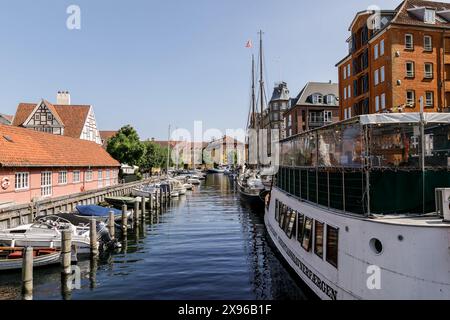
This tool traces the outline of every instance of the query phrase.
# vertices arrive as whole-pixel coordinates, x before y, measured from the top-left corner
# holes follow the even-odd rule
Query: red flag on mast
[[[253,46],[252,40],[248,40],[245,47],[248,48],[252,48]]]

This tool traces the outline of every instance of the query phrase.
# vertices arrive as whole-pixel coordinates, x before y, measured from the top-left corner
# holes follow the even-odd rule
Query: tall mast
[[[256,104],[255,85],[255,65],[254,54],[252,54],[252,124],[254,129],[256,129],[256,120],[257,122],[256,113]]]
[[[166,163],[167,170],[166,168],[167,172],[167,177],[169,177],[169,171],[170,155],[170,139],[171,127],[169,124],[168,132],[168,136],[167,153],[167,165]]]
[[[261,29],[259,33],[260,37],[260,54],[259,52],[260,58],[260,85],[260,129],[263,129],[263,121],[264,101],[264,89],[263,70],[263,46],[262,37],[263,33]]]

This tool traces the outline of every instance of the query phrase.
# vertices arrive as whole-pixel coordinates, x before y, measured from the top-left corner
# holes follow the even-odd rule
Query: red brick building
[[[337,64],[339,74],[340,118],[345,119],[361,114],[389,112],[420,112],[420,101],[423,101],[424,112],[446,111],[450,106],[450,3],[419,0],[404,0],[395,10],[382,10],[381,12],[363,11],[356,15],[349,28],[351,35],[347,41],[349,46],[349,54]]]
[[[118,175],[120,164],[115,160],[98,144],[80,139],[45,133],[7,125],[0,125],[0,204],[9,203],[21,204],[44,198],[49,198],[68,195],[85,191],[93,190],[118,184]]]

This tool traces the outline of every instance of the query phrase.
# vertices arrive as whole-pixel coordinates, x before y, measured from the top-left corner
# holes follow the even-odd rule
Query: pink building
[[[0,125],[0,207],[8,203],[22,204],[41,199],[63,196],[102,188],[118,184],[118,175],[120,164],[115,160],[97,143],[69,137],[40,132],[12,126]]]

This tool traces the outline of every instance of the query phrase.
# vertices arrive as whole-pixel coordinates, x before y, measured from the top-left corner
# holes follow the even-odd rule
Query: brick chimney
[[[70,105],[71,103],[70,93],[67,91],[58,91],[57,96],[57,105]]]

